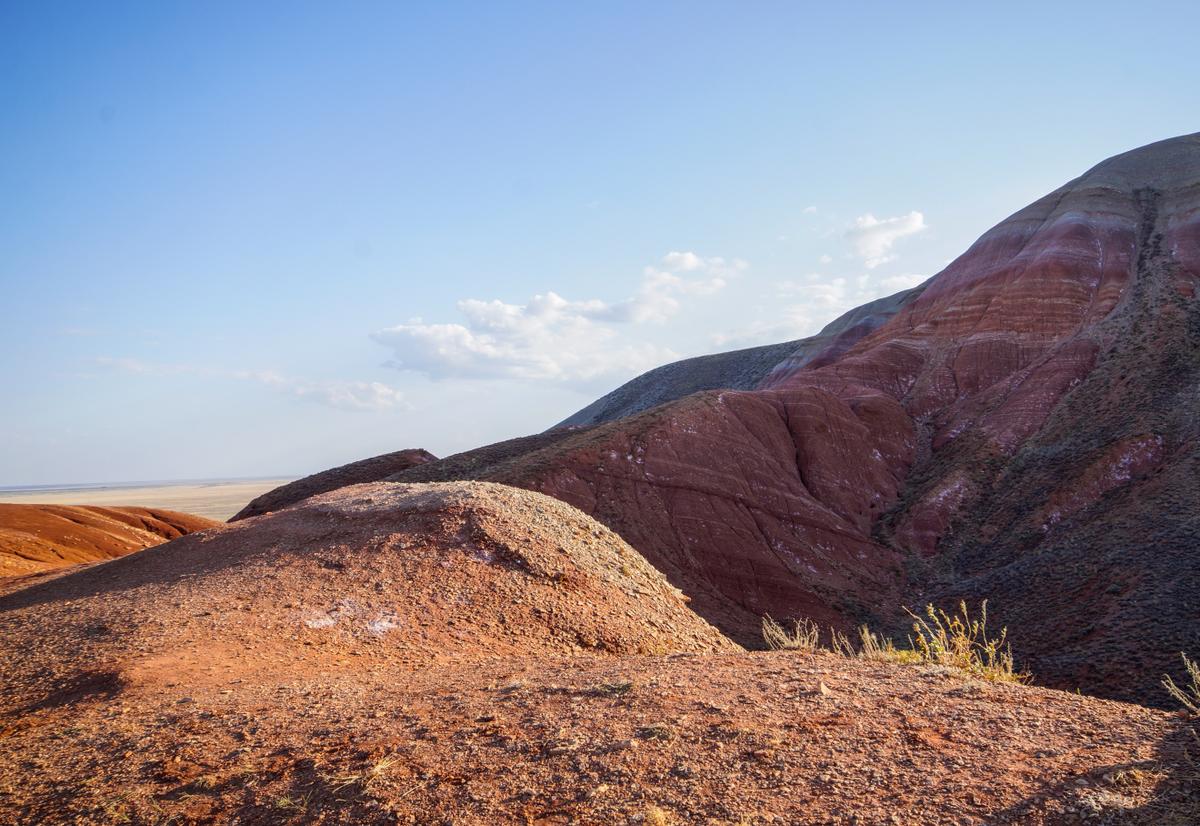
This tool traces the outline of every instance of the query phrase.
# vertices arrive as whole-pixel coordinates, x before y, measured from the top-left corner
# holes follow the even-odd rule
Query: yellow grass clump
[[[1181,653],[1188,679],[1183,686],[1177,685],[1170,676],[1164,675],[1163,684],[1171,696],[1180,703],[1193,715],[1200,715],[1200,663],[1193,661],[1185,654]]]
[[[766,615],[762,621],[762,633],[764,641],[771,650],[795,650],[814,651],[819,648],[819,629],[816,623],[808,619],[793,620],[792,626],[790,630]]]
[[[920,616],[907,608],[903,609],[913,618],[914,637],[909,637],[909,648],[898,647],[891,639],[874,632],[865,624],[858,627],[856,640],[841,631],[830,629],[830,645],[826,650],[820,643],[820,628],[810,619],[793,619],[790,629],[768,616],[763,618],[762,631],[764,641],[771,650],[831,651],[842,656],[866,660],[907,664],[928,664],[941,666],[975,677],[991,681],[1025,683],[1030,676],[1015,669],[1006,627],[995,637],[990,637],[987,628],[987,600],[981,604],[979,618],[972,617],[965,601],[961,602],[957,613],[952,614],[928,604]],[[1172,695],[1185,697],[1185,703],[1200,703],[1200,676],[1195,665],[1186,659],[1193,682],[1191,689],[1173,689]]]
[[[905,609],[913,619],[913,648],[923,662],[946,666],[985,680],[1023,683],[1028,681],[1029,675],[1015,670],[1006,628],[1002,628],[996,638],[989,637],[987,630],[987,600],[981,602],[979,618],[971,617],[965,601],[960,602],[959,611],[953,615],[928,604],[922,616]]]

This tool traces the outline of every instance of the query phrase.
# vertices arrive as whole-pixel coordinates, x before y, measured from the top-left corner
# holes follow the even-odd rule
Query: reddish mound
[[[485,483],[433,485],[360,485],[309,499],[289,509],[243,521],[218,532],[195,535],[0,598],[0,634],[13,649],[5,654],[12,690],[45,685],[50,674],[61,680],[81,669],[103,666],[130,682],[200,682],[233,674],[302,673],[351,655],[369,662],[429,663],[437,660],[588,651],[615,653],[737,650],[735,646],[688,609],[681,594],[612,532],[562,502],[523,490]]]
[[[355,484],[379,481],[406,469],[436,460],[434,455],[422,449],[406,449],[354,462],[318,473],[297,480],[269,491],[255,498],[229,520],[231,522],[282,509],[309,497]]]
[[[197,516],[166,510],[131,507],[112,507],[0,504],[0,576],[28,574],[80,563],[110,559],[197,531],[220,526],[219,522]]]

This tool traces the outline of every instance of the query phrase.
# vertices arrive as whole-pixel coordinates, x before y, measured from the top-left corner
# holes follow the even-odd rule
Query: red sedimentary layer
[[[130,507],[0,504],[0,576],[34,573],[74,564],[110,559],[196,531],[219,526],[221,523],[201,517],[167,510]]]

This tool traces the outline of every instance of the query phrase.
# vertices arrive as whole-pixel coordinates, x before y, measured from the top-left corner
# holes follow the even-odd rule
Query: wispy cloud
[[[811,333],[814,325],[814,320],[809,308],[800,304],[793,304],[784,306],[773,313],[770,319],[757,319],[739,330],[714,333],[709,339],[715,347],[726,349],[764,344],[780,343],[803,337]]]
[[[151,376],[193,375],[211,378],[223,378],[254,382],[296,399],[314,402],[339,409],[352,410],[382,410],[408,407],[400,390],[379,382],[330,380],[318,381],[289,377],[270,370],[223,370],[199,365],[152,362],[131,358],[118,358],[103,356],[92,360],[98,365],[134,375]]]
[[[569,382],[585,382],[613,374],[634,373],[677,356],[671,350],[643,343],[623,342],[616,325],[662,323],[678,313],[685,298],[715,294],[749,266],[744,261],[673,251],[664,256],[659,263],[644,268],[639,288],[629,298],[611,303],[596,299],[571,301],[554,292],[535,295],[523,305],[494,300],[465,299],[457,304],[461,322],[427,323],[419,318],[374,333],[372,338],[394,351],[388,366],[424,374],[432,378],[499,378]]]
[[[922,213],[914,210],[904,215],[880,219],[869,213],[858,217],[853,227],[846,231],[845,236],[852,242],[857,256],[863,260],[866,267],[871,270],[882,264],[895,260],[898,256],[890,251],[896,242],[905,237],[924,231],[927,227]]]
[[[930,276],[910,273],[890,276],[879,280],[879,285],[885,290],[884,294],[888,294],[915,287],[924,282]]]
[[[409,407],[403,395],[399,390],[380,382],[348,381],[313,381],[286,377],[271,371],[236,371],[232,377],[257,382],[299,400],[310,401],[336,408],[351,410],[381,410]]]
[[[709,337],[715,347],[723,347],[778,343],[815,334],[826,324],[849,310],[878,298],[916,286],[926,279],[924,275],[908,274],[879,277],[869,272],[851,277],[835,276],[814,272],[800,277],[775,282],[770,297],[774,309],[760,312],[759,317],[739,329],[717,333]]]

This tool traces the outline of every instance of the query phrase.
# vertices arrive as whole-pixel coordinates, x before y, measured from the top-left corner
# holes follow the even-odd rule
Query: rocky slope
[[[231,518],[231,522],[284,508],[308,497],[356,484],[379,481],[396,473],[437,459],[434,455],[422,449],[406,449],[350,463],[310,475],[273,489],[255,498]]]
[[[1194,518],[1200,505],[1200,304],[1200,134],[1161,142],[1108,160],[1001,223],[866,334],[773,366],[754,390],[697,393],[492,463],[460,456],[444,476],[495,479],[563,498],[616,529],[694,599],[697,610],[742,642],[751,642],[760,613],[887,625],[901,603],[990,597],[999,620],[1011,626],[1018,654],[1043,682],[1128,699],[1159,701],[1158,675],[1177,668],[1177,651],[1200,649],[1200,532]],[[638,400],[622,399],[590,418],[638,408]],[[424,479],[439,473],[436,462],[419,470]]]
[[[60,568],[75,564],[110,559],[196,531],[219,527],[221,523],[201,517],[166,510],[131,507],[114,507],[0,504],[0,577],[29,574]]]
[[[39,684],[34,692],[0,694],[0,822],[49,824],[172,823],[498,824],[929,824],[1099,824],[1190,826],[1200,817],[1200,768],[1188,723],[1165,712],[1042,689],[971,682],[933,669],[789,652],[513,659],[408,667],[370,655],[354,656],[318,645],[306,662],[250,675],[224,658],[210,661],[203,680],[190,675],[128,676],[104,663]]]

